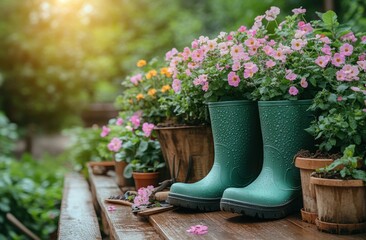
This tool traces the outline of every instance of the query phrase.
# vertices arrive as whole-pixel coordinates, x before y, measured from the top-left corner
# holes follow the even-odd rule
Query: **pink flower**
[[[116,125],[121,126],[123,123],[123,119],[122,118],[118,118],[116,121]]]
[[[358,73],[359,75],[359,70],[357,66],[349,65],[351,64],[345,64],[340,70],[336,72],[336,76],[337,80],[342,81],[346,81],[359,80]]]
[[[202,86],[202,90],[206,92],[208,91],[209,86],[208,82],[205,82]]]
[[[193,51],[191,55],[193,61],[197,62],[201,62],[203,61],[205,56],[204,57],[204,53],[202,49],[197,49]]]
[[[285,78],[288,80],[292,81],[296,79],[297,75],[296,74],[291,71],[293,70],[287,70],[286,68],[286,73]]]
[[[208,50],[211,51],[215,49],[217,45],[217,44],[216,40],[208,40],[207,43]]]
[[[230,53],[233,59],[235,60],[236,59],[240,59],[237,57],[244,53],[244,49],[242,45],[240,44],[241,45],[236,45],[232,46]]]
[[[325,68],[329,61],[330,61],[330,57],[328,56],[319,56],[315,61],[316,64],[323,68]]]
[[[177,79],[174,79],[172,85],[172,87],[175,93],[179,93],[181,90],[181,81]]]
[[[244,71],[244,78],[248,78],[253,77],[253,76],[258,70],[258,69],[257,65],[251,62],[247,62],[249,63],[245,63],[244,66],[245,70]]]
[[[238,32],[244,32],[248,29],[244,26],[240,26],[238,30]]]
[[[347,43],[343,44],[340,48],[340,53],[344,55],[345,56],[350,56],[353,52],[353,46]]]
[[[229,41],[233,39],[232,35],[229,34],[227,37],[228,42]]]
[[[272,57],[277,60],[281,60],[283,62],[287,61],[286,60],[286,56],[283,49],[279,48],[272,53]]]
[[[192,74],[190,69],[187,69],[186,68],[185,73],[187,76],[191,76]]]
[[[338,96],[337,99],[338,102],[341,102],[343,100],[342,96]]]
[[[326,44],[331,44],[331,42],[329,38],[325,36],[317,34],[316,37],[317,38],[319,38],[319,40]]]
[[[150,137],[151,133],[155,126],[154,124],[150,123],[144,123],[142,127],[142,129],[146,137]]]
[[[238,75],[237,76],[235,72],[230,72],[228,75],[228,84],[231,86],[237,87],[239,85],[240,81],[240,79]]]
[[[274,7],[272,6],[269,11],[268,9],[265,13],[265,17],[267,21],[274,21],[279,13],[280,13],[280,9],[278,7]]]
[[[190,229],[186,230],[187,232],[199,235],[202,235],[208,233],[208,227],[203,225],[194,225],[196,226],[191,226]]]
[[[224,70],[224,67],[222,67],[217,63],[215,66],[217,70],[221,71],[220,72]]]
[[[301,20],[298,24],[299,29],[306,32],[307,33],[309,33],[313,31],[313,29],[310,23],[304,24],[306,23],[302,21]]]
[[[234,62],[232,66],[232,70],[234,71],[238,71],[240,69],[241,65],[239,61],[234,61]]]
[[[361,41],[364,45],[366,42],[366,36],[362,36],[361,39]]]
[[[134,199],[134,206],[139,207],[137,206],[146,205],[150,204],[150,202],[149,198],[153,191],[154,187],[155,186],[150,185],[149,186],[138,189],[137,195]]]
[[[335,66],[340,67],[345,61],[345,56],[343,54],[339,53],[335,53],[332,59],[332,64]]]
[[[326,44],[325,44],[321,50],[324,54],[328,55],[332,55],[330,46]]]
[[[258,44],[258,42],[256,38],[251,37],[244,41],[244,43],[247,47],[251,47],[259,45]]]
[[[306,9],[303,9],[301,6],[300,8],[296,8],[291,11],[295,14],[301,14],[306,13]]]
[[[347,41],[356,42],[357,40],[357,39],[354,34],[353,32],[350,32],[340,38],[342,41]]]
[[[109,133],[111,131],[110,128],[109,128],[105,126],[103,126],[102,129],[102,131],[100,135],[102,137],[106,137]]]
[[[296,51],[298,51],[302,49],[307,43],[307,41],[306,40],[298,39],[292,39],[291,44],[291,48]]]
[[[192,41],[191,46],[194,50],[195,49],[198,48],[199,44],[198,40],[196,39]]]
[[[116,209],[116,207],[114,206],[108,206],[107,209],[109,211],[115,211]]]
[[[178,52],[179,51],[175,48],[173,48],[173,49],[167,52],[165,56],[165,58],[167,61],[171,60],[173,56],[175,56]]]
[[[292,86],[289,88],[289,94],[295,96],[297,95],[299,91],[298,90],[296,87]]]
[[[356,87],[352,86],[351,89],[352,90],[356,92],[360,92],[362,90],[358,87]]]
[[[266,55],[271,56],[271,55],[273,52],[274,51],[272,47],[268,45],[264,46],[262,49],[265,53]]]
[[[133,76],[130,78],[130,82],[134,84],[135,85],[137,85],[140,80],[141,82],[142,78],[142,74],[138,74],[134,76]]]
[[[300,82],[301,87],[306,88],[308,87],[308,83],[306,79],[307,78],[302,78]]]
[[[276,64],[277,63],[271,60],[267,60],[269,61],[266,61],[266,66],[267,68],[271,68],[275,66]]]
[[[118,152],[122,146],[122,142],[119,138],[115,137],[110,141],[110,143],[108,144],[108,148],[110,151],[117,152]]]
[[[357,61],[357,63],[359,66],[360,67],[365,71],[366,71],[366,60],[361,60],[363,61]]]
[[[130,119],[130,121],[135,128],[136,128],[140,126],[140,120],[141,122],[140,117],[141,116],[139,116],[136,114],[134,114]]]

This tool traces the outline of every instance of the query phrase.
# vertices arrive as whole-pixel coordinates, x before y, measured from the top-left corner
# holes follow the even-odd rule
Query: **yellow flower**
[[[163,91],[163,93],[170,90],[171,89],[170,85],[164,85],[161,90],[162,93]]]
[[[138,66],[136,67],[142,67],[146,65],[146,61],[144,60],[139,60],[136,65]]]
[[[152,77],[157,76],[157,71],[155,70],[151,70],[144,76],[148,79],[151,79]]]
[[[140,99],[144,99],[144,95],[140,93],[136,96],[137,101],[142,100]]]
[[[148,90],[148,95],[153,96],[155,95],[157,91],[155,91],[157,90],[153,88]]]

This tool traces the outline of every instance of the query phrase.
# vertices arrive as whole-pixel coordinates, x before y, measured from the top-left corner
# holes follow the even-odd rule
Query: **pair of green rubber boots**
[[[311,147],[313,142],[309,134],[303,130],[308,127],[311,120],[310,114],[307,110],[311,102],[305,100],[295,101],[268,101],[252,102],[244,101],[233,101],[209,103],[209,108],[214,141],[215,157],[213,166],[208,175],[200,181],[191,184],[181,183],[176,183],[172,185],[168,198],[168,202],[173,205],[203,211],[212,211],[223,210],[260,218],[271,219],[283,218],[293,211],[301,209],[301,189],[299,172],[293,163],[293,157],[300,149]]]

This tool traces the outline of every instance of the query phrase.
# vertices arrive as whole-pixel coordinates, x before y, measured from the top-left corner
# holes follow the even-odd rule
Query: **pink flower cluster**
[[[134,206],[139,207],[137,206],[146,205],[150,204],[150,196],[152,193],[154,189],[154,186],[150,185],[149,186],[138,189],[137,195],[134,199]]]
[[[110,128],[106,127],[108,126],[103,126],[102,129],[102,131],[100,135],[102,137],[106,137],[110,132],[111,131]]]
[[[143,123],[142,128],[143,131],[146,137],[150,137],[151,134],[155,126],[154,124],[150,123]]]
[[[118,139],[120,138],[114,137],[110,142],[108,145],[108,149],[113,152],[117,152],[121,149],[122,145],[122,140]]]
[[[193,226],[192,226],[186,231],[193,234],[201,235],[209,233],[208,232],[208,227],[204,225],[195,225]]]

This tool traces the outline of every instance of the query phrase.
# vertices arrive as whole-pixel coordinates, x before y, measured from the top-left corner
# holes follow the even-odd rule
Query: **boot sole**
[[[263,219],[278,219],[283,218],[287,216],[291,213],[300,210],[302,206],[301,198],[296,198],[282,205],[276,206],[268,206],[254,205],[250,203],[241,202],[228,199],[222,199],[220,205],[221,210],[229,212],[236,213],[252,217]]]
[[[198,198],[172,193],[170,193],[167,198],[167,202],[172,205],[195,210],[208,212],[211,211],[219,211],[220,209],[220,202],[221,198],[214,198],[216,199],[208,198]]]

